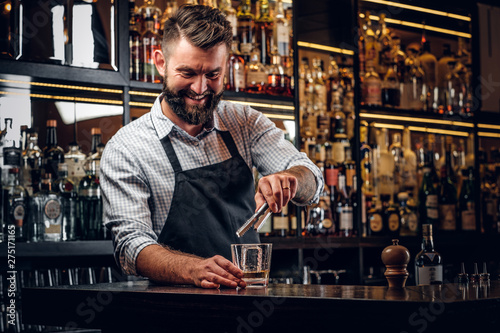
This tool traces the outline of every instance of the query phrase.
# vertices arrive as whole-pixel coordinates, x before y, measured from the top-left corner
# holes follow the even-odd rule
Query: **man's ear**
[[[164,56],[161,50],[155,50],[153,54],[153,57],[156,68],[157,69],[159,74],[162,76],[165,74],[166,66],[166,61]]]

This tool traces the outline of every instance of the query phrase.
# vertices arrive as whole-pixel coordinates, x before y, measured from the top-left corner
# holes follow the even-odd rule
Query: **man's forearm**
[[[142,250],[139,254],[136,261],[137,272],[141,275],[157,282],[173,284],[193,284],[192,273],[190,270],[190,263],[194,261],[201,261],[202,258],[169,249],[160,245],[149,245]]]
[[[297,191],[293,200],[299,203],[304,203],[312,199],[316,192],[317,188],[317,184],[316,179],[314,175],[311,170],[304,166],[295,166],[287,170],[280,172],[292,175],[296,177],[298,182]]]

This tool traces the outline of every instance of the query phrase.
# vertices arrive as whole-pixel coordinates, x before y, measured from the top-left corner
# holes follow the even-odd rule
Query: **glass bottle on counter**
[[[51,174],[51,178],[54,179],[57,177],[58,171],[58,167],[59,163],[64,163],[64,150],[58,145],[57,136],[57,121],[52,119],[51,120],[47,120],[46,125],[47,129],[46,144],[45,148],[43,150],[43,160],[42,164],[46,174]]]
[[[45,174],[41,183],[41,190],[33,195],[31,202],[30,212],[31,216],[30,227],[30,240],[34,242],[41,241],[60,241],[62,232],[62,220],[63,216],[62,211],[62,204],[60,196],[57,192],[53,190],[52,183],[52,174]]]
[[[443,271],[442,256],[434,249],[433,234],[433,229],[431,224],[422,224],[423,239],[421,248],[423,249],[415,256],[415,267],[416,285],[443,284]]]
[[[53,185],[54,191],[58,192],[61,198],[62,208],[62,225],[61,232],[62,230],[61,239],[64,241],[69,241],[77,239],[78,213],[78,198],[76,188],[73,182],[68,175],[68,166],[64,163],[59,165],[59,175]]]
[[[25,241],[27,237],[26,237],[28,214],[28,193],[25,188],[21,185],[20,178],[20,168],[10,168],[8,172],[8,179],[6,184],[3,188],[4,203],[2,201],[2,207],[4,210],[5,228],[9,228],[10,224],[15,227],[15,241]]]

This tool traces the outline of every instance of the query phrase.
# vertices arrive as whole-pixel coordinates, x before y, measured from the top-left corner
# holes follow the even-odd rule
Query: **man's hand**
[[[217,255],[213,257],[205,259],[194,255],[177,251],[158,245],[148,245],[139,254],[136,261],[137,272],[141,275],[155,282],[173,284],[191,284],[205,288],[218,288],[222,285],[232,288],[240,287],[245,289],[246,283],[242,280],[243,272],[228,260],[221,256]]]
[[[259,209],[267,201],[271,210],[275,213],[280,212],[282,208],[293,198],[295,202],[304,203],[312,199],[315,193],[317,185],[314,175],[308,168],[301,166],[296,166],[287,170],[266,176],[259,180],[257,191],[255,195],[256,208]]]
[[[221,285],[233,288],[239,287],[244,288],[246,287],[246,283],[242,280],[243,272],[229,261],[222,256],[216,255],[216,256],[196,262],[192,267],[192,275],[195,285],[205,288],[217,288]]]
[[[255,200],[257,209],[261,207],[266,201],[271,209],[274,213],[280,212],[283,206],[285,206],[295,195],[297,191],[297,179],[294,175],[285,172],[281,173],[273,174],[260,178],[258,185],[258,189],[255,195]]]

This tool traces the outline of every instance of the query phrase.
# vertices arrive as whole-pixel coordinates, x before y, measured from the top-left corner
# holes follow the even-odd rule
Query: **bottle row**
[[[2,238],[7,238],[12,228],[15,228],[15,237],[17,241],[61,241],[103,239],[111,239],[109,234],[102,224],[102,201],[99,184],[99,165],[104,145],[101,141],[100,128],[92,128],[92,148],[88,156],[81,152],[77,142],[70,143],[70,149],[66,153],[57,143],[57,124],[55,120],[47,120],[47,129],[46,144],[43,150],[38,147],[38,134],[24,126],[21,131],[23,138],[18,145],[14,142],[3,142],[2,173],[8,177],[2,175],[0,183],[2,208],[0,212],[1,230],[4,234]]]
[[[218,5],[216,1],[206,1],[202,3],[214,7],[219,7],[233,26],[233,40],[227,72],[225,79],[225,89],[231,91],[268,94],[293,97],[293,68],[291,54],[291,10],[285,10],[281,0],[277,1],[274,7],[266,0],[258,0],[253,10],[250,0],[241,1],[237,11],[228,0],[221,0]],[[149,1],[137,9],[134,1],[129,1],[130,19],[129,23],[130,79],[147,82],[160,83],[162,79],[155,67],[153,57],[154,51],[160,49],[164,23],[177,9],[177,1],[167,1],[166,8],[163,14],[153,1]]]
[[[422,224],[432,224],[437,232],[476,231],[495,234],[500,232],[500,162],[498,151],[493,149],[487,164],[481,163],[480,175],[481,201],[480,219],[476,220],[476,182],[474,169],[474,136],[468,136],[466,149],[464,140],[455,140],[450,136],[441,136],[441,152],[437,147],[435,134],[429,134],[425,137],[419,137],[411,144],[412,133],[405,127],[402,138],[400,132],[394,132],[392,144],[389,140],[389,131],[385,128],[377,128],[375,122],[369,126],[362,120],[360,129],[361,155],[360,168],[362,174],[357,177],[351,142],[345,134],[333,136],[333,141],[320,134],[317,140],[313,137],[303,140],[302,150],[324,171],[325,185],[319,204],[309,207],[304,231],[304,235],[369,236],[416,236]],[[361,221],[360,231],[352,221]],[[479,161],[486,161],[483,155]]]
[[[426,37],[424,30],[420,39],[403,46],[396,30],[387,28],[384,14],[379,15],[377,28],[373,25],[370,13],[359,14],[359,24],[360,32],[359,46],[360,70],[362,89],[362,105],[382,106],[414,110],[421,110],[443,114],[458,114],[466,116],[472,115],[473,99],[471,81],[471,57],[470,46],[461,36],[458,40],[458,49],[454,55],[449,44],[443,44],[443,51],[439,61],[431,51],[430,41]]]

